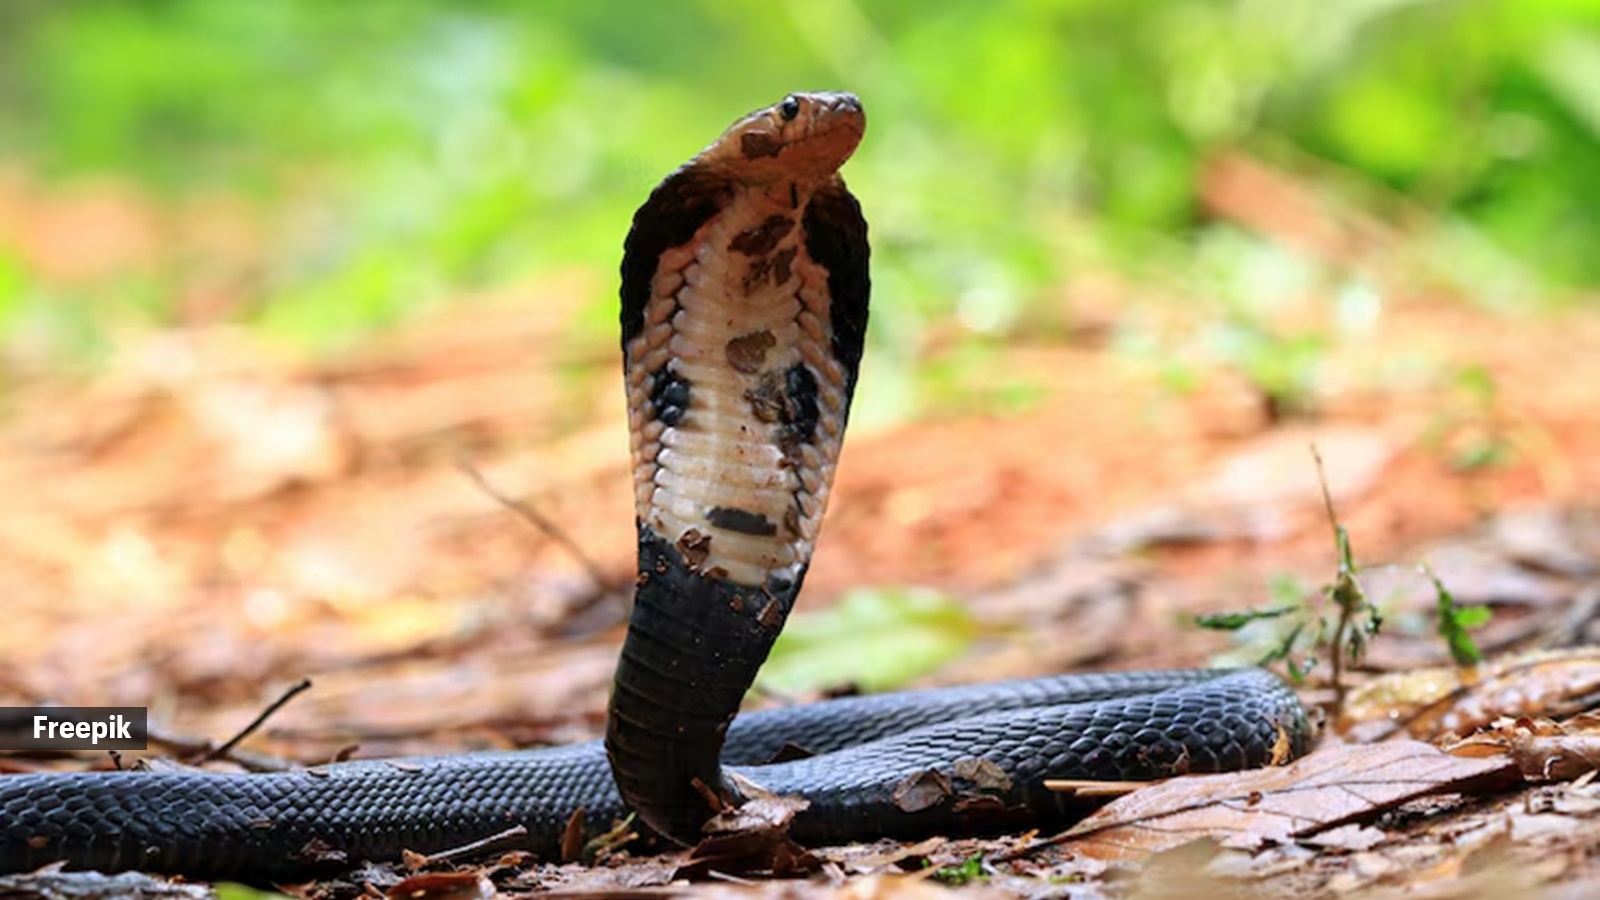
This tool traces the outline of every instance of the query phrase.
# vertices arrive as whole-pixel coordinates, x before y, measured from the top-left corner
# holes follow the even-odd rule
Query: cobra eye
[[[788,96],[781,104],[779,108],[780,115],[785,122],[794,120],[800,111],[800,102],[795,96]]]

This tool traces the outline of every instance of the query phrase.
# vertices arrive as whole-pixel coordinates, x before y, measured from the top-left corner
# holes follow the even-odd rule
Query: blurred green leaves
[[[1414,235],[1438,270],[1487,274],[1459,279],[1459,289],[1523,303],[1543,287],[1600,285],[1600,218],[1592,214],[1600,183],[1600,5],[1587,0],[1189,0],[1135,4],[1113,0],[794,0],[762,6],[734,0],[547,2],[213,0],[13,0],[0,16],[0,155],[45,178],[123,173],[173,198],[212,191],[249,195],[273,228],[256,292],[240,301],[238,314],[310,342],[338,341],[465,288],[561,267],[581,267],[609,285],[630,215],[652,184],[740,114],[798,88],[848,88],[864,96],[874,126],[848,174],[873,223],[879,352],[910,365],[930,322],[953,316],[977,335],[1006,335],[1054,288],[1083,270],[1110,268],[1181,283],[1203,270],[1208,223],[1197,198],[1200,163],[1223,149],[1265,157],[1291,169],[1309,153],[1330,170],[1401,195],[1433,225]]]
[[[780,636],[758,678],[759,688],[786,693],[823,690],[849,684],[868,692],[896,689],[964,655],[979,633],[968,607],[947,597],[923,589],[854,590],[825,611],[795,614]]]

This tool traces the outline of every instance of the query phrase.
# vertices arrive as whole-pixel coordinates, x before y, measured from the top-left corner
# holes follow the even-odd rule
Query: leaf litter
[[[17,387],[0,439],[0,478],[15,513],[0,519],[0,573],[11,587],[0,649],[0,698],[151,703],[183,735],[232,735],[284,687],[312,674],[318,686],[249,739],[249,751],[319,761],[361,743],[360,755],[561,742],[596,731],[623,608],[577,603],[591,577],[553,541],[522,529],[454,467],[465,454],[504,494],[564,523],[603,572],[627,574],[631,541],[615,368],[607,342],[564,325],[592,286],[540,282],[423,322],[329,364],[311,365],[260,349],[235,330],[193,329],[125,347],[104,375],[81,384],[41,381]],[[1458,308],[1396,303],[1382,335],[1327,351],[1330,370],[1364,371],[1426,345],[1490,372],[1517,418],[1506,463],[1468,472],[1451,468],[1427,442],[1438,392],[1424,383],[1324,396],[1318,423],[1279,427],[1227,413],[1251,400],[1224,378],[1182,397],[1100,349],[1044,343],[1005,348],[1007,369],[1051,387],[1031,409],[1001,418],[967,414],[853,435],[805,604],[814,610],[856,585],[923,584],[967,601],[983,625],[967,656],[932,681],[1034,674],[1063,664],[1142,668],[1203,663],[1227,638],[1183,630],[1185,615],[1257,597],[1283,572],[1314,578],[1327,569],[1326,534],[1302,448],[1314,440],[1325,448],[1346,530],[1382,559],[1425,558],[1460,603],[1495,607],[1493,620],[1474,636],[1494,660],[1519,643],[1594,641],[1594,615],[1572,615],[1600,560],[1592,499],[1600,493],[1600,429],[1579,386],[1600,378],[1594,322],[1519,323],[1518,341],[1505,341],[1502,322]],[[1221,872],[1220,885],[1314,884],[1323,891],[1457,884],[1516,865],[1525,881],[1593,879],[1585,849],[1600,845],[1589,724],[1544,720],[1584,701],[1530,686],[1582,686],[1581,669],[1541,665],[1522,673],[1467,679],[1420,703],[1465,708],[1457,690],[1502,683],[1523,705],[1486,702],[1458,730],[1489,726],[1442,763],[1419,753],[1396,774],[1416,795],[1363,789],[1335,811],[1273,806],[1296,793],[1279,783],[1258,802],[1284,823],[1328,823],[1281,837],[1224,828],[1214,848],[1158,852],[1146,867]],[[779,884],[696,884],[696,894],[945,896],[931,872],[963,872],[962,893],[1101,895],[1128,866],[1025,836],[811,849],[823,866],[811,880]],[[477,867],[503,895],[549,888],[676,895],[679,858],[610,854],[599,865],[535,865],[510,853]],[[1366,567],[1362,583],[1392,625],[1367,664],[1409,670],[1444,661],[1436,638],[1406,623],[1431,612],[1436,592],[1376,590]],[[1447,774],[1463,763],[1502,772],[1508,760],[1539,785],[1486,795],[1458,793],[1484,783]],[[1336,772],[1368,758],[1334,740],[1304,796],[1335,790]],[[1168,527],[1108,540],[1114,522],[1168,522]],[[1185,498],[1179,523],[1154,515],[1172,495]],[[279,423],[280,440],[262,444],[249,422]],[[1358,435],[1347,453],[1317,430]],[[1412,714],[1379,703],[1373,718],[1392,721]],[[563,631],[573,610],[592,610],[583,628]],[[1470,575],[1451,544],[1474,548]]]
[[[1506,757],[1474,759],[1453,757],[1427,744],[1394,741],[1368,745],[1347,745],[1319,750],[1285,766],[1217,775],[1197,775],[1167,780],[1119,798],[1070,829],[1060,838],[1076,852],[1109,861],[1123,861],[1174,848],[1203,837],[1216,840],[1220,846],[1246,850],[1294,841],[1367,819],[1411,800],[1437,793],[1479,793],[1506,789],[1520,780],[1520,771]]]

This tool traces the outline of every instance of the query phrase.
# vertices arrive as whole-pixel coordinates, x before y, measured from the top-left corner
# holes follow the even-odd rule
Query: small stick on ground
[[[1147,781],[1109,781],[1070,779],[1046,779],[1043,783],[1047,790],[1079,797],[1120,797],[1145,787],[1153,782]]]
[[[985,857],[985,863],[989,864],[1018,861],[1040,850],[1068,843],[1077,838],[1078,834],[1070,828],[1046,838],[1038,838],[1035,833],[1026,834],[1019,845],[1008,850]]]
[[[151,745],[158,746],[171,756],[183,760],[190,760],[212,753],[218,746],[213,739],[187,735],[167,731],[153,724],[149,727],[147,736]],[[286,771],[297,767],[294,761],[278,757],[235,748],[226,757],[250,772],[271,772]]]
[[[526,836],[528,832],[525,826],[518,825],[478,840],[431,854],[420,856],[413,868],[450,862],[469,856],[475,856],[495,845]]]
[[[220,759],[230,754],[238,744],[255,731],[270,717],[297,695],[311,688],[313,682],[307,677],[286,690],[279,698],[269,705],[251,722],[226,742],[205,754],[200,761],[204,762]]]
[[[456,465],[481,491],[493,500],[516,514],[546,536],[555,541],[579,563],[597,589],[606,590],[612,587],[600,566],[586,554],[574,539],[552,521],[531,505],[511,497],[493,486],[487,479],[469,460],[458,459]]]

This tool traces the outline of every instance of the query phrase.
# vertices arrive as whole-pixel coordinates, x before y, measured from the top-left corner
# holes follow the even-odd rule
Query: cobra
[[[735,716],[792,607],[812,558],[845,430],[864,343],[869,291],[867,225],[839,172],[865,133],[864,109],[852,94],[795,94],[743,118],[656,188],[634,216],[621,267],[621,324],[638,532],[638,575],[633,612],[617,669],[605,740],[542,750],[341,763],[292,772],[250,775],[192,772],[31,774],[0,777],[0,871],[20,871],[55,861],[107,870],[136,868],[205,878],[292,879],[355,863],[454,847],[523,825],[525,846],[549,860],[559,856],[563,830],[578,812],[592,834],[633,810],[655,837],[687,845],[717,809],[740,803],[749,784],[807,800],[790,833],[804,843],[1057,825],[1082,812],[1042,787],[1047,777],[1133,779],[1261,766],[1304,751],[1309,731],[1301,705],[1282,683],[1261,669],[1088,674],[859,698]],[[921,779],[938,786],[912,803],[897,790]],[[799,747],[814,755],[774,764],[782,751]]]

